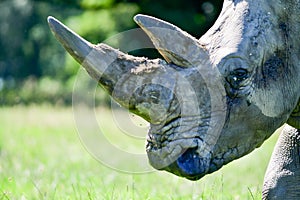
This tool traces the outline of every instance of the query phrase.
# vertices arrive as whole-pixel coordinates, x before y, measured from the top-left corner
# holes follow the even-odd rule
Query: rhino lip
[[[174,161],[169,163],[163,163],[169,165],[161,167],[160,168],[156,162],[155,165],[151,159],[151,155],[149,156],[150,160],[150,162],[154,168],[158,169],[159,170],[164,170],[172,173],[178,176],[184,177],[190,180],[197,180],[201,178],[207,174],[210,170],[210,161],[211,161],[210,157],[203,158],[198,155],[197,151],[198,147],[193,147],[195,148],[190,148],[184,149],[182,153],[175,158],[174,157]],[[167,159],[172,160],[169,158],[165,158],[167,161]]]
[[[210,158],[202,158],[196,153],[197,148],[188,148],[190,149],[186,149],[178,159],[170,165],[163,170],[165,170],[172,173],[182,177],[184,177],[190,180],[197,180],[201,178],[207,174],[209,170],[210,162]]]
[[[155,140],[156,138],[152,137],[148,139],[147,148],[147,152],[150,164],[155,168],[159,170],[164,170],[172,173],[179,176],[184,177],[190,180],[197,180],[199,179],[209,172],[210,168],[211,158],[211,154],[204,156],[199,155],[198,151],[203,142],[200,137],[186,138],[178,139],[171,141],[167,141],[163,136],[160,136],[161,141],[159,142]],[[181,145],[185,143],[187,145]]]

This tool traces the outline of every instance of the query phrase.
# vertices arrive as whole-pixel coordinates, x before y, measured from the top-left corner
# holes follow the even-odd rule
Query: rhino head
[[[192,180],[197,180],[209,173],[216,171],[224,165],[247,154],[259,146],[279,127],[289,120],[293,121],[292,114],[299,100],[299,84],[300,76],[298,64],[300,54],[293,53],[290,46],[296,43],[296,38],[290,37],[290,33],[297,30],[290,27],[286,17],[286,11],[266,1],[236,1],[228,0],[224,2],[222,13],[215,24],[207,33],[198,40],[174,25],[152,17],[138,14],[134,19],[150,38],[154,45],[164,58],[151,60],[146,58],[131,56],[104,44],[94,45],[85,40],[51,16],[47,19],[53,33],[68,52],[84,67],[91,77],[98,81],[119,104],[147,120],[151,125],[148,135],[146,149],[150,163],[154,168],[167,171]]]

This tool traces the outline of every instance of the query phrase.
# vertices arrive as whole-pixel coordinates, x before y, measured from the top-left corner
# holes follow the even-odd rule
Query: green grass
[[[72,110],[71,108],[61,108],[42,106],[0,108],[0,199],[130,199],[203,199],[224,200],[231,199],[235,200],[242,199],[261,199],[261,187],[265,170],[277,136],[276,134],[260,148],[249,155],[227,165],[217,172],[207,176],[196,182],[192,182],[165,172],[156,171],[151,173],[138,174],[122,173],[114,170],[101,164],[91,156],[83,146],[78,136]],[[119,140],[117,135],[106,133],[109,140],[127,146],[137,146],[127,151],[145,151],[140,142],[130,144],[124,139]],[[102,119],[109,119],[109,117],[102,117],[109,115],[109,111],[101,109],[96,111]],[[108,131],[113,129],[108,121],[102,125],[103,129]],[[130,165],[130,161],[124,161],[123,166]],[[96,141],[101,147],[101,141]]]

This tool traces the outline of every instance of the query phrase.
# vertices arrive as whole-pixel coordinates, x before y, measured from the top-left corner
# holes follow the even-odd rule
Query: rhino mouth
[[[202,118],[195,119],[195,115],[188,120],[184,120],[181,116],[164,125],[151,125],[148,135],[146,149],[150,165],[158,170],[163,170],[188,179],[194,181],[198,180],[206,175],[216,171],[228,163],[252,151],[251,145],[246,145],[236,146],[236,144],[220,145],[220,140],[223,140],[222,136],[218,138],[213,145],[208,143],[207,136],[211,118],[202,116]],[[191,122],[193,118],[193,125]],[[187,121],[190,123],[185,123]]]
[[[179,176],[184,177],[190,180],[197,180],[201,178],[205,175],[210,172],[211,158],[210,156],[203,157],[198,153],[199,149],[197,145],[199,139],[190,139],[195,146],[195,147],[186,148],[182,149],[181,147],[175,147],[172,151],[171,149],[171,154],[163,156],[156,154],[161,154],[162,150],[161,149],[153,151],[154,150],[147,150],[149,160],[151,165],[155,168],[159,170],[164,170],[172,173]]]
[[[146,150],[148,156],[149,162],[155,169],[167,171],[179,176],[184,177],[190,180],[197,180],[199,179],[211,171],[212,149],[211,145],[205,143],[205,141],[202,136],[206,133],[208,128],[206,125],[208,124],[208,120],[202,120],[202,123],[192,128],[189,125],[189,130],[184,132],[180,129],[184,127],[188,128],[188,125],[183,123],[186,121],[181,118],[177,118],[170,123],[162,127],[156,125],[152,125],[148,134]]]
[[[204,144],[203,140],[198,137],[193,138],[186,138],[175,140],[171,142],[166,146],[161,147],[157,147],[157,145],[154,145],[152,141],[147,140],[147,153],[149,162],[155,169],[160,170],[164,170],[168,172],[172,173],[178,176],[183,177],[195,181],[200,179],[206,175],[212,173],[216,171],[229,162],[242,156],[238,154],[237,148],[229,148],[224,152],[220,153],[216,155],[215,152],[211,151],[206,152],[205,148],[207,147],[207,144]]]

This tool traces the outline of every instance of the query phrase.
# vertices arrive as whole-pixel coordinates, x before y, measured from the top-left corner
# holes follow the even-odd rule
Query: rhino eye
[[[240,69],[236,69],[231,72],[230,73],[227,77],[226,80],[228,81],[232,88],[237,89],[239,89],[241,86],[243,81],[249,77],[249,74],[247,70],[246,69],[238,68]]]

